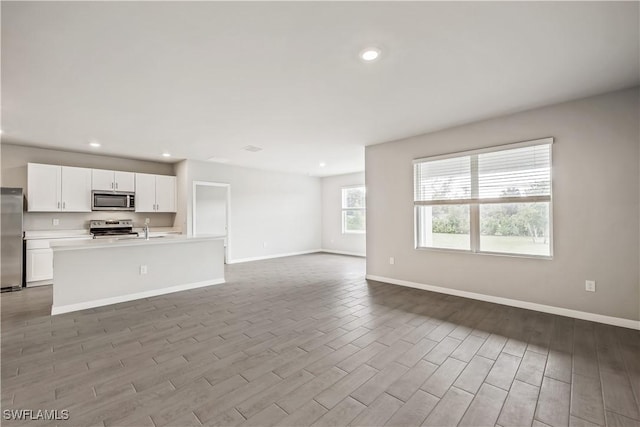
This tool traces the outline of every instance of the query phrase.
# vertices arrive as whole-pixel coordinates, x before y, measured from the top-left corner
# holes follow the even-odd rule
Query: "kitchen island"
[[[224,283],[224,236],[202,236],[166,235],[149,238],[104,239],[69,241],[52,244],[54,269],[52,315],[112,304],[206,286]]]

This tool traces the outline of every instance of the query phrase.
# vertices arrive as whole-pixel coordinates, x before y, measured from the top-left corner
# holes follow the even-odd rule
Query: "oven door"
[[[94,191],[92,194],[92,211],[133,211],[134,209],[130,202],[133,198],[133,193],[111,193]]]

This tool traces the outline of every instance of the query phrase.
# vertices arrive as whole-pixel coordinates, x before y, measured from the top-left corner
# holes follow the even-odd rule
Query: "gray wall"
[[[402,280],[635,320],[640,319],[640,223],[640,172],[639,92],[637,88],[542,108],[366,148],[367,222],[367,274]],[[553,202],[554,258],[550,260],[414,250],[412,159],[429,156],[538,138],[555,136],[553,151]],[[585,292],[585,279],[597,280],[597,293]],[[388,264],[390,256],[395,257],[395,265]]]
[[[22,187],[27,195],[27,162],[91,168],[119,170],[123,171],[174,175],[174,166],[170,163],[155,162],[81,153],[22,146],[3,143],[0,147],[1,157],[1,185],[7,187]],[[150,226],[173,226],[175,214],[167,213],[151,213],[137,214],[132,212],[116,213],[102,212],[80,213],[61,212],[49,213],[24,212],[24,230],[59,230],[88,228],[88,222],[93,219],[120,218],[130,218],[134,220],[136,226],[143,226],[145,218],[150,218]],[[59,226],[53,226],[52,222],[53,217],[59,219]]]
[[[176,165],[176,172],[178,184],[178,204],[179,210],[176,216],[176,226],[186,230],[188,234],[192,234],[192,215],[193,181],[204,181],[230,184],[230,202],[228,256],[230,262],[249,258],[266,257],[298,252],[318,250],[321,245],[321,183],[319,178],[295,174],[280,173],[201,161],[185,160]]]
[[[342,208],[341,191],[343,187],[359,185],[364,185],[365,181],[365,176],[364,172],[359,172],[322,178],[322,249],[360,255],[364,256],[366,252],[366,234],[342,234]]]

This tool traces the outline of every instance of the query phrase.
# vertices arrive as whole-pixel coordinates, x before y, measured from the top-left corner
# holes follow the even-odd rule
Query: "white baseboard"
[[[322,249],[321,252],[329,253],[334,254],[345,255],[349,256],[366,257],[366,254],[362,253],[344,251],[340,251],[327,249]]]
[[[227,261],[227,264],[232,264],[264,260],[285,257],[308,254],[313,253],[322,252],[322,249],[312,249],[314,250],[309,250],[296,252],[276,254],[264,256],[243,258],[230,260]]]
[[[494,303],[526,309],[569,317],[601,323],[633,329],[640,330],[640,321],[586,312],[559,307],[518,300],[447,288],[374,275],[366,275],[366,279],[398,285],[462,297]]]
[[[53,283],[52,279],[47,279],[49,280],[34,281],[30,282],[26,282],[26,287],[29,288],[43,286],[52,285]]]
[[[52,306],[51,314],[54,315],[93,308],[108,305],[114,304],[166,294],[192,289],[221,284],[225,282],[225,278],[219,279],[192,283],[174,286],[165,288],[130,294],[114,297],[106,298],[79,303],[60,306]]]

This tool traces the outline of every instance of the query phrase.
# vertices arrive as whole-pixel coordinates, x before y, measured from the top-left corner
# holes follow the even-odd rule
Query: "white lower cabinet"
[[[41,285],[52,283],[53,275],[53,250],[49,248],[47,249],[28,249],[26,258],[26,278],[27,286],[32,286],[36,285],[34,282],[41,282],[36,284]]]
[[[50,246],[51,240],[59,241],[92,239],[88,236],[70,237],[51,239],[39,239],[27,240],[26,249],[26,283],[27,287],[48,285],[53,283],[53,251]]]
[[[26,246],[26,282],[28,287],[48,284],[52,284],[53,274],[53,252],[50,246],[49,240],[42,239],[40,240],[28,240]]]

